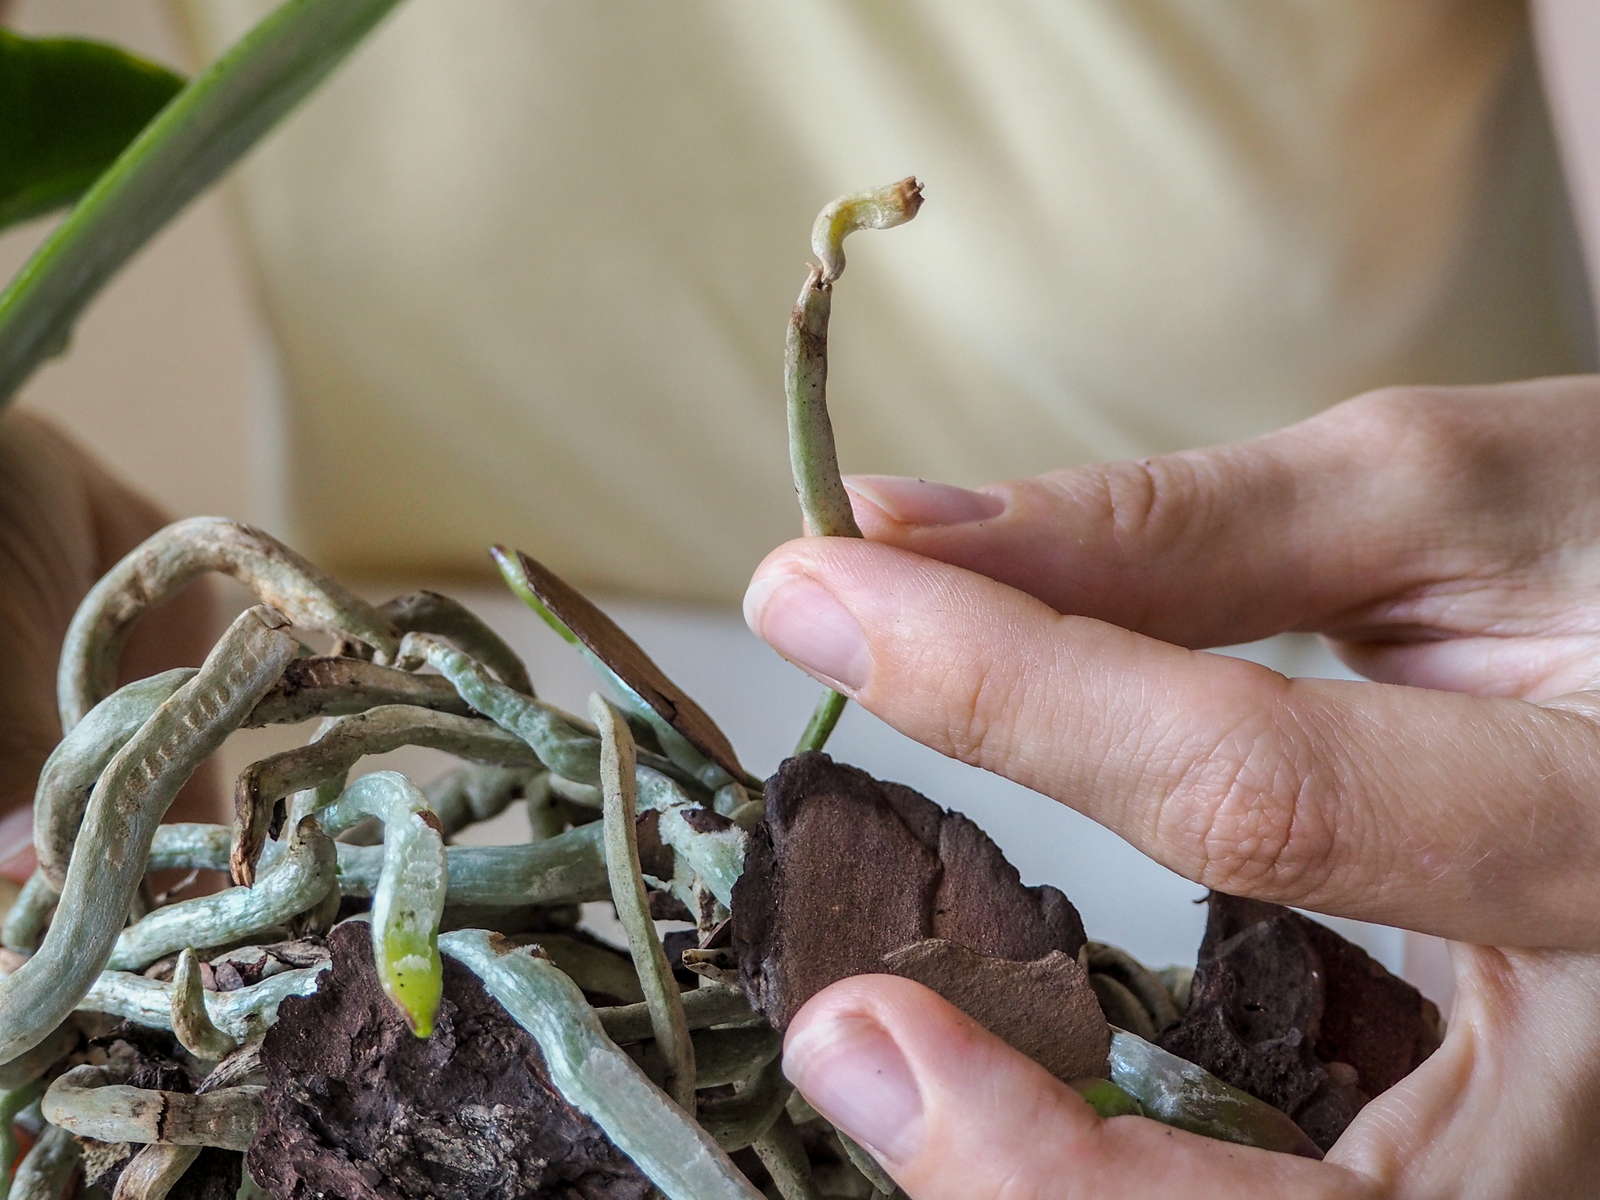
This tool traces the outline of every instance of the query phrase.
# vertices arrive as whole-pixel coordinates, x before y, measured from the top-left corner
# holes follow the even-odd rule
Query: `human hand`
[[[32,869],[30,805],[39,768],[61,736],[56,707],[56,665],[63,634],[79,601],[99,575],[166,521],[155,505],[117,480],[99,463],[46,422],[22,411],[0,412],[0,650],[0,877],[20,883]],[[125,678],[139,678],[183,661],[197,661],[204,652],[209,610],[204,588],[189,591],[139,624],[124,658]]]
[[[915,1200],[1082,1196],[1541,1196],[1590,1194],[1600,1163],[1600,547],[1600,377],[1474,388],[1375,392],[1258,441],[1130,463],[1081,468],[974,492],[869,476],[851,484],[866,540],[808,539],[781,546],[759,568],[746,601],[747,619],[777,650],[912,737],[1073,805],[1189,879],[1220,891],[1448,936],[1459,990],[1446,1041],[1420,1069],[1365,1108],[1321,1164],[1210,1141],[1135,1116],[1100,1120],[1077,1095],[916,983],[878,975],[846,980],[816,995],[788,1030],[784,1069],[814,1106],[872,1149]],[[1350,664],[1382,683],[1287,679],[1257,665],[1192,649],[1247,641],[1286,630],[1321,631]]]

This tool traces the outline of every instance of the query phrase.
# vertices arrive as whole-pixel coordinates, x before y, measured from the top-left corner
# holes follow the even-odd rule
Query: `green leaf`
[[[99,289],[154,233],[218,177],[324,79],[399,0],[287,0],[178,94],[110,166],[0,296],[0,405],[10,398],[43,360],[65,348],[73,323]]]
[[[0,228],[36,217],[76,200],[184,83],[182,76],[109,45],[72,38],[28,38],[0,29],[0,137]]]

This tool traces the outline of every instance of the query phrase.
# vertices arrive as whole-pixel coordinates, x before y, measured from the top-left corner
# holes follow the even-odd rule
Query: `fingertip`
[[[919,1155],[926,1138],[922,1089],[895,1032],[894,1005],[877,993],[878,976],[842,981],[812,998],[792,1022],[784,1041],[783,1064],[785,1074],[807,1100],[839,1129],[868,1148],[887,1165],[910,1162]]]
[[[1361,1178],[1310,1160],[1208,1140],[1134,1115],[1102,1118],[1081,1095],[924,986],[896,976],[870,975],[845,979],[822,990],[805,1005],[788,1028],[783,1059],[785,1073],[812,1105],[846,1135],[868,1148],[903,1189],[922,1200],[970,1200],[973,1196],[1128,1195],[1364,1195]]]
[[[782,655],[839,691],[854,691],[864,683],[872,667],[868,640],[859,622],[828,588],[803,572],[777,571],[755,577],[745,595],[744,612],[748,627]]]
[[[1054,1125],[1059,1151],[1069,1153],[1074,1134],[1094,1131],[1100,1121],[1088,1105],[1032,1061],[1015,1051],[928,988],[903,978],[875,974],[840,981],[812,997],[790,1026],[784,1049],[784,1072],[814,1107],[850,1137],[868,1147],[903,1185],[939,1178],[942,1186],[987,1172],[1008,1157],[1025,1154],[1038,1122]]]

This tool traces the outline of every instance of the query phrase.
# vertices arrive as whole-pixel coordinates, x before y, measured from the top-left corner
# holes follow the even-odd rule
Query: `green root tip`
[[[1091,1106],[1100,1117],[1105,1118],[1126,1115],[1144,1115],[1144,1110],[1138,1100],[1110,1080],[1102,1079],[1074,1080],[1071,1085]]]
[[[408,1027],[417,1038],[425,1039],[431,1036],[442,1000],[442,963],[435,957],[430,969],[415,969],[397,970],[387,964],[379,963],[380,982],[385,994],[403,1016]]]

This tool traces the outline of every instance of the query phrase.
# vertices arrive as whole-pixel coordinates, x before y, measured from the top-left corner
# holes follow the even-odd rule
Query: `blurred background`
[[[428,585],[460,595],[527,652],[540,690],[575,708],[590,685],[580,664],[491,581],[484,546],[518,544],[588,588],[724,725],[752,769],[767,770],[793,745],[817,689],[744,631],[737,603],[751,568],[798,527],[787,471],[780,383],[782,326],[804,275],[810,219],[831,196],[915,173],[927,183],[928,206],[908,229],[855,241],[835,305],[831,395],[845,469],[976,482],[1253,436],[1380,384],[1479,382],[1593,369],[1593,323],[1522,3],[1505,0],[1130,0],[1124,3],[809,0],[800,4],[411,0],[220,189],[186,212],[113,283],[80,324],[71,354],[40,372],[23,394],[176,514],[223,513],[262,525],[374,597]],[[1203,919],[1195,889],[1059,804],[935,756],[852,710],[830,750],[974,814],[1031,881],[1058,883],[1082,910],[1089,931],[1152,962],[1191,961]],[[272,7],[264,0],[18,0],[9,16],[19,30],[100,36],[190,72]],[[1344,674],[1314,642],[1281,639],[1239,651],[1295,674]],[[44,223],[0,237],[0,269],[13,273],[45,232]],[[1396,931],[1364,928],[1356,936],[1393,967],[1407,956]]]

